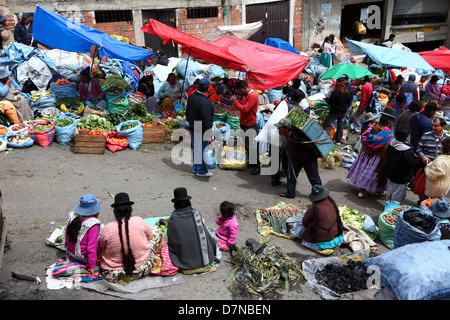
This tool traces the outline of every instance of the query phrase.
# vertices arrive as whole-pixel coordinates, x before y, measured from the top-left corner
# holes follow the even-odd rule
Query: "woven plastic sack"
[[[432,215],[426,213],[415,208],[409,208],[401,211],[398,219],[396,225],[394,233],[394,242],[393,249],[395,249],[403,246],[409,244],[427,241],[439,241],[441,238],[441,234],[439,226],[440,220]],[[427,219],[435,223],[434,229],[428,234],[411,225],[406,221],[404,219],[404,214],[412,210],[417,210],[427,215]]]
[[[75,83],[71,84],[59,85],[53,82],[50,85],[50,90],[56,100],[61,99],[59,98],[66,97],[77,98],[77,84]]]
[[[53,141],[55,137],[55,124],[51,121],[48,120],[44,121],[34,122],[30,128],[29,127],[28,132],[30,136],[35,142],[37,144],[44,148],[46,148],[50,146],[50,145]],[[52,125],[51,126],[51,127],[43,131],[34,131],[34,128],[38,125],[46,125],[48,124]]]
[[[108,100],[108,108],[109,112],[112,112],[123,115],[128,109],[129,105],[129,101],[127,97],[128,96],[121,95],[119,96],[118,96]],[[121,98],[125,99],[121,102],[115,102],[119,99],[121,99]]]
[[[231,130],[239,130],[240,128],[240,122],[239,117],[231,116],[227,113],[226,119],[225,122],[229,125]]]
[[[225,110],[226,111],[222,113],[218,113],[214,112],[213,119],[213,121],[219,121],[226,122],[228,112]]]
[[[119,124],[116,129],[117,134],[127,139],[128,141],[128,145],[131,149],[136,150],[141,146],[143,139],[143,128],[141,122],[138,120],[129,120]],[[126,125],[131,123],[137,123],[137,125],[131,129],[123,130],[121,129]]]
[[[120,151],[126,149],[128,145],[128,140],[126,144],[120,144],[122,143],[112,141],[111,138],[113,138],[120,137],[116,131],[111,131],[106,133],[106,148],[107,148],[112,152]]]
[[[214,123],[213,121],[213,131],[217,131],[220,132],[220,139],[223,141],[227,141],[229,138],[231,133],[230,129],[230,125],[224,122],[219,121],[215,121]],[[220,126],[222,127],[217,127]]]
[[[54,130],[55,128],[55,140],[61,145],[67,146],[73,139],[75,135],[75,131],[77,126],[77,122],[74,118],[68,117],[66,117],[72,120],[72,124],[69,125],[64,127],[60,127],[56,125],[55,124]]]
[[[395,225],[391,225],[387,223],[384,219],[384,217],[388,214],[393,214],[395,213],[388,212],[384,212],[379,216],[378,223],[378,236],[380,240],[387,248],[392,249],[394,244],[394,237]]]
[[[428,241],[406,245],[391,251],[363,261],[366,266],[375,266],[379,268],[382,282],[391,289],[394,296],[397,300],[446,300],[450,299],[450,270],[449,266],[450,252],[448,248],[450,245],[450,240],[443,240],[439,241]]]
[[[11,148],[16,148],[21,149],[30,147],[34,144],[34,140],[28,135],[28,131],[27,133],[20,133],[16,134],[12,133],[8,133],[5,137],[5,138],[7,141],[7,146]],[[20,143],[15,143],[10,141],[9,138],[15,136],[22,136],[26,137],[26,140],[24,142]]]

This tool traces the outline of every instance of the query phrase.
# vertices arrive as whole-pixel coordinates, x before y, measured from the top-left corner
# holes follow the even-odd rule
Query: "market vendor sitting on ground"
[[[278,129],[280,135],[285,137],[287,143],[282,147],[286,149],[288,163],[286,176],[287,180],[287,191],[279,194],[280,197],[291,198],[295,198],[296,193],[297,177],[302,168],[304,169],[311,186],[323,184],[319,175],[317,159],[321,156],[318,150],[312,143],[302,143],[306,141],[310,141],[306,135],[299,130],[293,128],[291,120],[286,118],[283,118],[275,125]]]
[[[17,96],[20,92],[20,87],[15,80],[11,78],[11,72],[4,67],[0,65],[0,111],[9,119],[12,124],[20,123],[26,120],[31,120],[34,118],[34,114],[23,96]]]
[[[220,260],[220,251],[217,247],[216,242],[209,232],[204,223],[201,215],[192,205],[186,189],[183,187],[174,188],[174,198],[171,200],[174,204],[175,209],[168,220],[167,225],[167,232],[169,255],[173,265],[181,269],[181,272],[188,270],[193,273],[198,273],[215,271]]]
[[[146,100],[145,104],[147,112],[151,113],[152,112],[158,112],[157,100],[155,96],[154,80],[153,76],[149,74],[144,76],[140,79],[138,83],[137,92],[141,93],[145,96]]]
[[[343,225],[340,216],[338,207],[334,199],[331,198],[329,194],[329,190],[321,185],[313,186],[309,195],[309,198],[312,203],[308,208],[302,219],[302,224],[305,229],[301,235],[302,243],[304,246],[313,250],[322,250],[333,249],[339,246],[343,243]]]
[[[91,67],[87,67],[80,72],[80,76],[79,91],[80,100],[85,104],[94,104],[101,108],[106,109],[107,104],[104,99],[105,95],[103,90],[98,80],[91,77],[90,68]]]
[[[177,81],[175,73],[170,73],[168,76],[166,81],[162,83],[156,96],[159,98],[159,112],[162,113],[169,110],[174,110],[174,105],[179,104],[183,104],[182,94],[183,90],[182,84],[178,81]]]
[[[30,14],[26,13],[23,13],[20,22],[17,23],[15,27],[14,33],[14,37],[15,41],[19,43],[37,48],[37,43],[34,39],[34,37],[32,33],[33,27],[32,28],[31,18]]]
[[[86,265],[87,270],[86,272],[87,276],[94,276],[95,267],[97,266],[98,240],[103,228],[98,217],[101,211],[101,202],[92,194],[85,194],[80,198],[80,202],[69,215],[68,223],[63,230],[62,239],[64,246],[68,254],[68,258],[81,262]]]
[[[132,206],[134,202],[130,201],[129,194],[121,192],[115,195],[114,202],[111,206],[113,209],[116,221],[108,223],[104,228],[99,239],[99,252],[100,264],[102,275],[107,281],[114,282],[122,281],[127,282],[150,274],[153,263],[150,253],[151,246],[150,242],[153,234],[152,228],[139,216],[132,216]]]

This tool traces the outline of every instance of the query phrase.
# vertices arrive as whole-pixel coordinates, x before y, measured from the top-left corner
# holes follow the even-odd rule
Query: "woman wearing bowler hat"
[[[186,188],[181,187],[174,189],[174,198],[172,199],[175,209],[168,220],[167,231],[169,253],[172,263],[177,267],[184,270],[191,270],[204,268],[202,270],[214,271],[216,268],[209,268],[219,261],[215,256],[218,252],[216,242],[210,234],[203,222],[201,215],[196,209],[192,207],[190,200],[192,196],[188,196]]]
[[[87,267],[87,276],[94,276],[94,273],[97,262],[98,244],[98,240],[103,228],[98,217],[98,216],[101,211],[101,202],[92,194],[87,194],[80,197],[80,202],[69,215],[68,223],[67,224],[63,231],[62,238],[68,257],[76,260],[77,261],[85,263]]]
[[[139,216],[132,216],[132,206],[134,202],[130,201],[129,194],[122,192],[115,195],[115,201],[111,206],[113,209],[116,221],[108,223],[103,230],[99,241],[100,255],[100,264],[102,275],[105,280],[112,282],[119,282],[125,284],[142,276],[150,274],[152,266],[152,259],[153,255],[150,255],[151,243],[153,232],[151,227]]]
[[[302,223],[305,229],[301,234],[302,244],[306,247],[311,249],[320,251],[333,249],[341,245],[343,241],[343,229],[338,207],[335,201],[330,197],[328,189],[320,185],[316,185],[312,187],[309,198],[312,203],[303,216]]]

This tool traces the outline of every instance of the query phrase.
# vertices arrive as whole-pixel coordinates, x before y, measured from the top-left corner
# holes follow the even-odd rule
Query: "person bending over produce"
[[[192,205],[190,201],[191,196],[188,196],[186,188],[179,187],[174,190],[174,198],[171,200],[174,204],[175,209],[168,220],[167,225],[167,232],[169,255],[174,266],[184,270],[198,270],[198,272],[215,271],[214,266],[220,261],[216,256],[220,252],[216,246],[216,242],[208,231],[204,223],[201,215]]]
[[[20,92],[20,87],[11,77],[10,79],[11,72],[4,67],[0,65],[0,111],[10,120],[12,124],[16,124],[22,122],[26,120],[30,120],[34,118],[34,114],[26,101],[23,96],[17,96]]]
[[[153,263],[150,253],[151,245],[150,241],[153,234],[152,228],[140,217],[136,216],[132,216],[132,206],[134,202],[130,201],[129,194],[121,192],[115,195],[115,201],[111,206],[113,209],[116,221],[108,223],[103,230],[99,241],[100,255],[100,265],[103,278],[108,281],[113,282],[133,280],[150,274]]]
[[[87,268],[87,276],[93,276],[97,261],[98,240],[102,230],[103,226],[98,218],[99,214],[101,211],[101,202],[92,194],[87,194],[80,197],[80,202],[69,215],[68,223],[67,224],[63,231],[62,240],[68,254],[68,258],[85,264]]]
[[[312,187],[309,198],[312,203],[308,208],[302,219],[302,224],[305,229],[301,235],[302,243],[304,246],[313,250],[322,250],[333,249],[339,246],[343,243],[343,229],[338,207],[334,199],[329,196],[329,190],[321,185],[316,185]]]
[[[295,198],[296,192],[297,176],[303,167],[311,185],[312,186],[322,184],[320,176],[319,176],[317,160],[320,155],[316,147],[311,143],[307,143],[309,140],[304,133],[294,128],[290,119],[283,118],[274,126],[278,128],[279,134],[286,138],[286,144],[282,147],[286,149],[288,158],[287,171],[286,175],[287,179],[287,192],[278,194],[280,197]],[[300,113],[308,117],[306,113],[299,111]]]
[[[90,67],[87,67],[80,72],[80,76],[79,91],[80,100],[85,104],[95,104],[103,109],[106,109],[106,102],[104,99],[105,95],[103,90],[98,80],[92,78],[90,72]]]

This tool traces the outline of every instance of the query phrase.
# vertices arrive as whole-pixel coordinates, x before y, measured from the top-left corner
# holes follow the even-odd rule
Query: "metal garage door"
[[[142,13],[143,25],[148,23],[149,19],[153,19],[158,21],[171,27],[176,28],[176,19],[175,10],[143,10]],[[164,52],[167,57],[178,57],[178,50],[177,45],[173,46],[170,44],[163,45],[162,40],[158,37],[148,33],[144,33],[145,46],[153,49],[153,51],[160,50]]]
[[[264,43],[266,38],[279,38],[289,42],[289,1],[277,1],[279,2],[274,2],[250,5],[246,5],[246,23],[250,23],[260,21],[264,22],[262,28],[249,39],[256,42]]]

